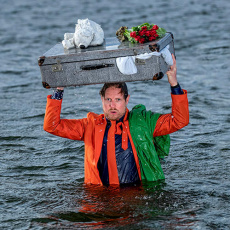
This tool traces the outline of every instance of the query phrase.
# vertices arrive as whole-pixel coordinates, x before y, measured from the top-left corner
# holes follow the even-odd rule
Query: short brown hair
[[[125,101],[128,96],[128,90],[127,86],[125,82],[119,82],[117,83],[105,83],[100,91],[101,92],[99,94],[103,97],[105,97],[105,91],[109,88],[111,87],[120,88],[121,91],[119,92],[124,95]]]

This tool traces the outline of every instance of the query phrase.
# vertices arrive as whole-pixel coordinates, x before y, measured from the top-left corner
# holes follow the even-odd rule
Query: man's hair
[[[101,90],[100,91],[100,95],[103,97],[105,97],[105,92],[108,88],[113,87],[118,88],[120,89],[120,93],[124,95],[125,101],[128,96],[128,90],[127,86],[125,82],[119,82],[117,83],[105,83]]]

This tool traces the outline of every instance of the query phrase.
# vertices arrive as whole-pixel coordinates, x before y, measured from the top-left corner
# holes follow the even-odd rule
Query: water
[[[230,4],[228,0],[201,1],[195,0],[180,2],[173,0],[155,1],[145,0],[111,1],[107,0],[89,1],[76,1],[72,0],[58,1],[1,0],[0,29],[0,55],[1,59],[0,76],[1,121],[0,150],[0,229],[7,229],[127,229],[230,229],[230,185],[229,181],[230,169],[230,150],[229,146],[230,130],[229,90],[230,85],[229,77],[230,43],[229,33],[230,29]],[[120,26],[125,25],[129,27],[146,22],[157,24],[174,33],[178,72],[178,79],[183,88],[187,89],[190,106],[190,123],[187,127],[172,135],[171,153],[163,164],[166,179],[165,183],[158,184],[150,183],[142,187],[108,188],[93,186],[85,186],[83,170],[84,147],[82,143],[53,136],[43,131],[43,120],[47,96],[52,91],[42,88],[40,72],[37,62],[38,57],[62,39],[65,32],[73,32],[77,18],[88,18],[100,23],[107,37],[112,37]],[[147,108],[157,112],[166,113],[170,111],[170,90],[167,80],[164,78],[157,82],[138,82],[128,83],[131,96],[128,108],[140,103],[145,104]],[[100,114],[102,110],[99,94],[100,85],[92,86],[71,87],[65,90],[62,114],[65,118],[84,118],[89,110]]]

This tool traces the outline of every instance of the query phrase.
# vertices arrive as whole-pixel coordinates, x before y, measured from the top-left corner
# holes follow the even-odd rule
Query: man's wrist
[[[173,83],[175,84],[170,84],[171,87],[176,87],[180,84],[177,82]]]
[[[55,89],[54,88],[53,93],[51,97],[51,99],[61,100],[63,97],[64,90],[59,89]]]
[[[179,84],[178,82],[177,85],[173,86],[171,86],[171,93],[175,95],[179,95],[184,94],[184,93]]]

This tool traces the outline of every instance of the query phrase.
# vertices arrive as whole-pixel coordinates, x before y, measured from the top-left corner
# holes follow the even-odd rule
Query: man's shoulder
[[[146,109],[145,105],[141,104],[137,104],[139,105],[134,106],[130,112],[136,112],[146,110]]]
[[[147,110],[145,105],[141,104],[139,104],[135,106],[131,109],[130,114],[133,115],[137,115],[139,116],[140,114],[144,115],[149,113],[153,114],[153,112],[149,110]]]
[[[87,119],[90,120],[94,121],[104,119],[104,114],[98,114],[93,112],[89,112],[87,115]]]
[[[135,120],[136,122],[136,120],[140,120],[142,118],[140,117],[145,117],[145,115],[144,115],[146,112],[146,107],[144,105],[140,104],[139,104],[135,106],[134,106],[129,113],[129,121],[131,122]]]
[[[145,121],[147,122],[151,120],[155,120],[155,121],[159,118],[160,114],[158,113],[152,112],[154,111],[148,110],[146,109],[145,105],[141,104],[137,104],[139,105],[134,106],[130,112],[129,115],[129,121]]]

